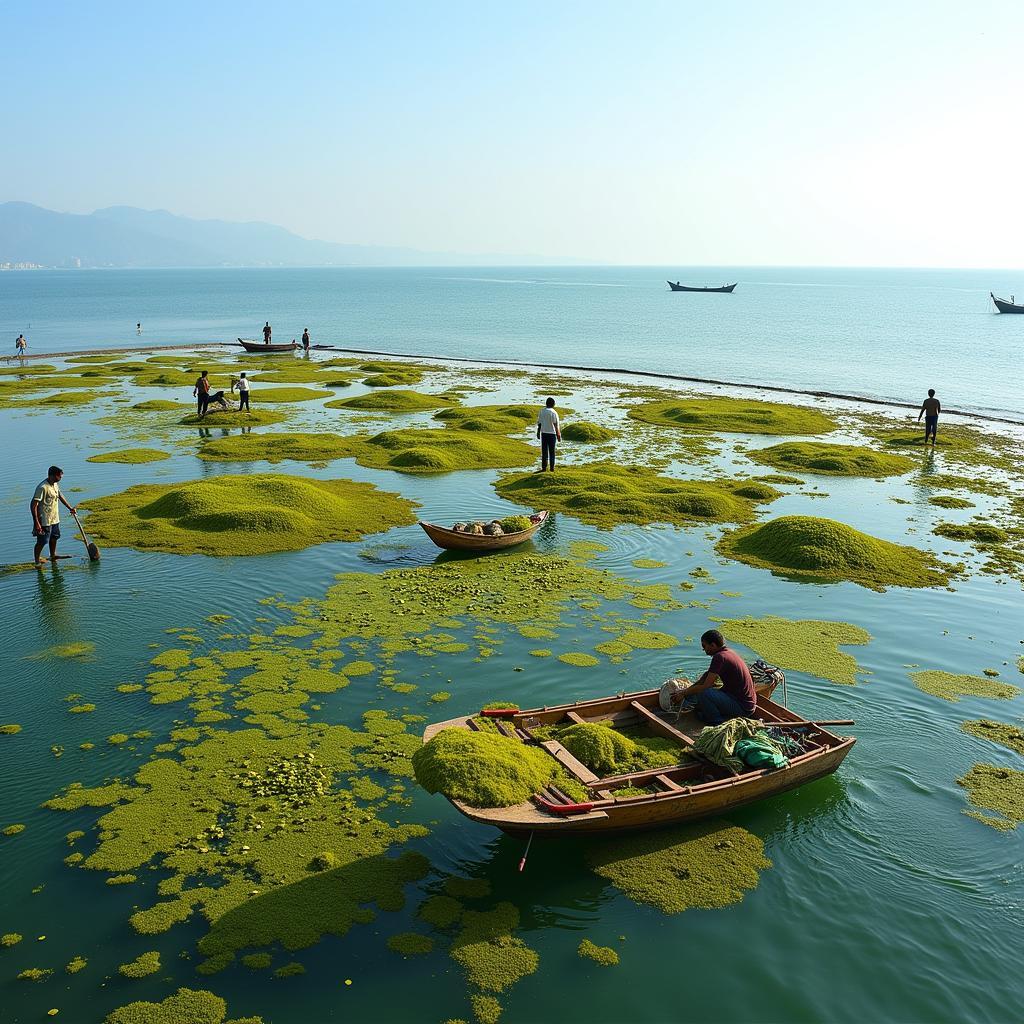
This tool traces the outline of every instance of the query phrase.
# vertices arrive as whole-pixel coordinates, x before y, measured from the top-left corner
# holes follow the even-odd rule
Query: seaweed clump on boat
[[[848,623],[814,620],[791,620],[775,616],[767,616],[759,619],[747,618],[716,620],[727,638],[750,648],[768,662],[786,670],[798,671],[845,685],[856,685],[856,673],[865,673],[853,656],[839,650],[839,646],[868,644],[872,635],[859,627]]]
[[[914,461],[904,456],[875,451],[867,447],[803,441],[805,442],[789,442],[745,453],[751,460],[779,469],[800,470],[817,475],[880,477],[906,474],[917,466]]]
[[[849,581],[880,592],[889,586],[924,587],[947,585],[953,568],[925,551],[875,538],[837,521],[806,516],[787,516],[735,530],[724,535],[718,543],[717,550],[724,556],[801,581],[825,583]]]
[[[365,440],[353,438],[352,453],[359,464],[373,468],[388,469],[406,473],[439,473],[472,469],[511,468],[526,465],[534,461],[536,451],[523,441],[499,435],[490,435],[447,429],[410,429],[383,431]]]
[[[366,411],[409,413],[458,405],[458,399],[448,396],[429,394],[406,390],[384,390],[327,402],[325,407],[332,409],[350,409]]]
[[[621,523],[645,524],[664,522],[682,525],[697,523],[747,523],[753,518],[755,500],[736,492],[745,485],[740,481],[692,481],[665,477],[646,467],[623,467],[613,463],[598,463],[563,469],[554,474],[531,473],[504,476],[494,485],[500,497],[533,507],[561,511],[607,530]],[[779,494],[769,488],[772,498]]]
[[[771,867],[771,861],[765,858],[763,842],[752,833],[719,820],[712,820],[695,825],[639,834],[592,844],[585,853],[589,866],[599,875],[609,880],[633,900],[653,905],[668,914],[682,912],[689,908],[716,909],[741,901],[745,891],[758,885],[760,871]]]
[[[924,670],[910,673],[910,677],[916,687],[924,692],[951,702],[958,702],[962,696],[996,699],[1012,699],[1022,692],[1018,687],[986,677],[951,673],[940,670]]]
[[[411,513],[414,504],[393,493],[378,490],[371,484],[342,480],[320,480],[280,475],[223,476],[219,477],[159,485],[137,485],[115,495],[89,501],[82,506],[90,511],[88,523],[91,535],[108,544],[177,553],[220,555],[244,555],[295,550],[334,540],[355,540],[362,536],[415,521]]]
[[[577,952],[581,958],[588,959],[602,966],[613,966],[620,963],[618,954],[614,949],[597,945],[589,939],[584,939],[580,942]]]
[[[165,460],[171,458],[170,454],[161,450],[146,448],[138,448],[107,452],[89,457],[86,461],[93,463],[139,464]]]
[[[628,414],[631,418],[656,425],[672,426],[694,431],[780,435],[805,434],[810,435],[830,432],[838,426],[833,419],[816,410],[798,406],[727,397],[672,399],[647,402],[630,409]]]
[[[561,431],[563,440],[589,444],[595,444],[607,442],[615,436],[615,431],[589,421],[575,421],[566,425]]]
[[[1004,723],[983,719],[963,722],[961,726],[963,732],[1001,745],[1024,756],[1024,732],[1021,728]]]
[[[208,990],[194,990],[183,987],[159,1003],[136,1001],[113,1010],[105,1019],[104,1024],[180,1024],[187,1021],[196,1024],[224,1024],[227,1008],[223,999]],[[230,1021],[225,1024],[262,1024],[262,1017],[249,1017]]]
[[[559,740],[571,754],[593,771],[601,775],[616,775],[676,763],[680,760],[678,751],[671,753],[648,749],[607,725],[590,723],[582,723],[571,726],[557,734]]]
[[[977,811],[965,811],[968,815],[996,829],[1009,831],[1014,829],[1024,821],[1024,772],[1013,769],[983,763],[974,765],[966,775],[956,780],[958,785],[966,789],[971,803],[983,811],[993,812],[995,816]]]
[[[473,732],[455,728],[442,730],[412,755],[412,764],[416,779],[427,792],[438,793],[474,807],[506,807],[527,801],[552,780],[557,764],[547,753],[524,745],[518,741],[490,732]]]

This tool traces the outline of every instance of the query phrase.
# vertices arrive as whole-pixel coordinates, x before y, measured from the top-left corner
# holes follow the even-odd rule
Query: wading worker
[[[33,536],[37,537],[34,552],[34,563],[43,564],[46,560],[39,558],[44,547],[48,542],[51,561],[56,560],[57,544],[61,535],[59,523],[59,504],[63,504],[73,515],[76,511],[76,507],[69,504],[60,492],[59,483],[63,474],[62,469],[56,466],[49,466],[47,477],[35,489],[30,505],[33,522]]]
[[[239,399],[239,413],[243,408],[250,411],[249,400],[250,385],[245,372],[242,372],[237,380],[232,380],[231,390],[233,391],[237,388]]]
[[[933,446],[935,446],[938,416],[941,410],[941,404],[935,396],[935,389],[928,389],[928,396],[924,401],[918,416],[918,423],[924,415],[925,423],[925,444],[927,444],[930,436]]]
[[[208,371],[203,370],[200,377],[197,380],[194,386],[193,397],[197,398],[197,414],[200,419],[205,416],[210,399],[210,385],[208,377]]]
[[[718,725],[727,720],[739,717],[751,717],[756,707],[756,691],[748,667],[740,656],[726,646],[724,638],[718,630],[711,629],[701,636],[701,645],[705,653],[712,657],[709,668],[697,681],[673,695],[673,701],[679,703],[688,696],[697,695],[697,716],[708,725]],[[722,684],[721,690],[714,688],[719,679]]]
[[[549,461],[551,471],[555,471],[555,461],[556,441],[561,441],[559,419],[554,407],[556,400],[552,397],[548,397],[544,408],[540,410],[537,425],[537,437],[541,440],[542,456],[542,471],[547,470]]]

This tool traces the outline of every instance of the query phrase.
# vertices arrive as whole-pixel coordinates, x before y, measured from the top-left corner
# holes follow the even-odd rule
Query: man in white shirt
[[[44,546],[49,543],[50,561],[56,560],[57,543],[61,535],[59,521],[59,505],[62,504],[74,514],[77,508],[69,504],[60,492],[59,483],[64,472],[58,466],[49,466],[47,478],[36,487],[30,505],[33,521],[33,536],[37,537],[34,552],[34,563],[43,564],[46,560],[40,558]]]
[[[250,385],[245,372],[242,372],[238,380],[232,382],[231,389],[233,391],[237,388],[239,396],[239,413],[243,408],[247,411],[250,411],[249,400]]]
[[[549,462],[552,473],[555,469],[555,458],[556,442],[561,440],[559,420],[555,407],[555,398],[548,397],[544,408],[540,410],[537,425],[537,437],[541,440],[542,456],[542,471],[547,471]]]

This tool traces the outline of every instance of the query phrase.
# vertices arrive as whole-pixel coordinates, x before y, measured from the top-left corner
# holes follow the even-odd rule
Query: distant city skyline
[[[88,7],[60,1],[0,11],[8,88],[0,197],[82,215],[115,204],[166,210],[189,218],[269,222],[313,240],[456,253],[535,253],[542,258],[645,265],[1020,267],[1024,209],[1017,200],[1023,143],[1017,130],[1024,79],[1017,43],[1018,7],[1007,2],[866,3],[837,9],[801,0],[774,5],[728,0],[722,3],[525,2],[510,6],[396,1],[383,7],[301,0],[286,9],[266,2],[208,5],[186,0],[168,9],[113,1]]]

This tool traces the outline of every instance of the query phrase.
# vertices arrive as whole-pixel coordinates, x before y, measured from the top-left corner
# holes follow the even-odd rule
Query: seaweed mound
[[[326,408],[353,409],[357,410],[408,413],[451,406],[459,403],[454,397],[420,393],[407,390],[387,390],[369,393],[346,399],[340,399],[326,403]]]
[[[89,457],[86,461],[93,463],[107,463],[138,464],[165,460],[171,458],[170,454],[161,450],[146,448],[138,448],[109,452]]]
[[[691,431],[744,433],[774,435],[828,433],[838,426],[831,418],[816,410],[790,405],[735,398],[717,397],[709,398],[675,399],[647,402],[632,408],[629,412],[630,417],[650,424],[683,428]]]
[[[414,522],[411,510],[415,505],[393,493],[377,490],[373,485],[345,480],[318,480],[270,474],[266,475],[231,476],[169,484],[132,486],[121,493],[87,502],[90,534],[109,544],[176,553],[219,555],[245,555],[294,550],[333,540],[353,540],[370,533]]]
[[[502,477],[494,484],[500,497],[539,509],[562,511],[605,529],[625,522],[639,524],[662,522],[685,524],[696,522],[747,522],[754,516],[753,500],[738,493],[738,488],[751,485],[745,483],[684,481],[658,475],[656,471],[642,467],[623,467],[609,462],[562,469],[554,474],[521,474]],[[774,497],[779,493],[767,488]]]
[[[351,440],[332,433],[247,433],[220,438],[204,443],[196,454],[202,459],[213,461],[261,461],[278,462],[284,460],[311,462],[324,462],[353,455]]]
[[[245,412],[231,409],[227,410],[210,409],[202,419],[195,413],[185,416],[179,421],[181,425],[206,427],[219,426],[255,426],[277,424],[286,418],[286,414],[262,409],[257,409]]]
[[[862,446],[843,445],[820,442],[788,442],[747,453],[752,460],[779,469],[789,469],[822,475],[880,477],[900,475],[911,471],[917,463],[904,456],[877,452]]]
[[[537,422],[537,407],[528,405],[484,405],[459,408],[445,409],[435,414],[434,418],[442,421],[448,426],[469,431],[502,434],[519,433]]]
[[[615,431],[589,421],[578,421],[566,425],[561,431],[563,439],[580,443],[600,443],[608,441],[615,436]]]
[[[385,431],[366,440],[353,442],[352,451],[360,465],[409,473],[439,473],[470,469],[509,468],[530,464],[535,458],[535,451],[525,442],[500,435],[491,436],[459,430],[410,428],[402,430]]]
[[[1003,543],[1008,540],[1008,534],[1000,527],[982,522],[974,522],[966,524],[956,524],[943,522],[936,525],[932,532],[940,536],[958,541],[971,542],[978,544],[996,544]]]
[[[132,410],[145,412],[154,411],[169,411],[176,410],[181,408],[181,404],[175,401],[160,399],[153,399],[140,402],[131,406]]]
[[[881,591],[890,586],[927,587],[947,584],[951,568],[924,551],[878,539],[837,521],[806,516],[787,516],[733,531],[721,537],[716,550],[727,557],[799,580],[825,583],[849,581],[868,588]]]
[[[603,776],[615,775],[673,763],[677,758],[647,749],[611,727],[601,724],[579,723],[558,734],[559,741],[580,761],[593,771]]]
[[[547,785],[557,770],[557,763],[545,753],[495,733],[485,732],[476,733],[454,728],[442,730],[411,756],[416,779],[425,790],[458,800],[475,807],[504,807],[524,802]]]

